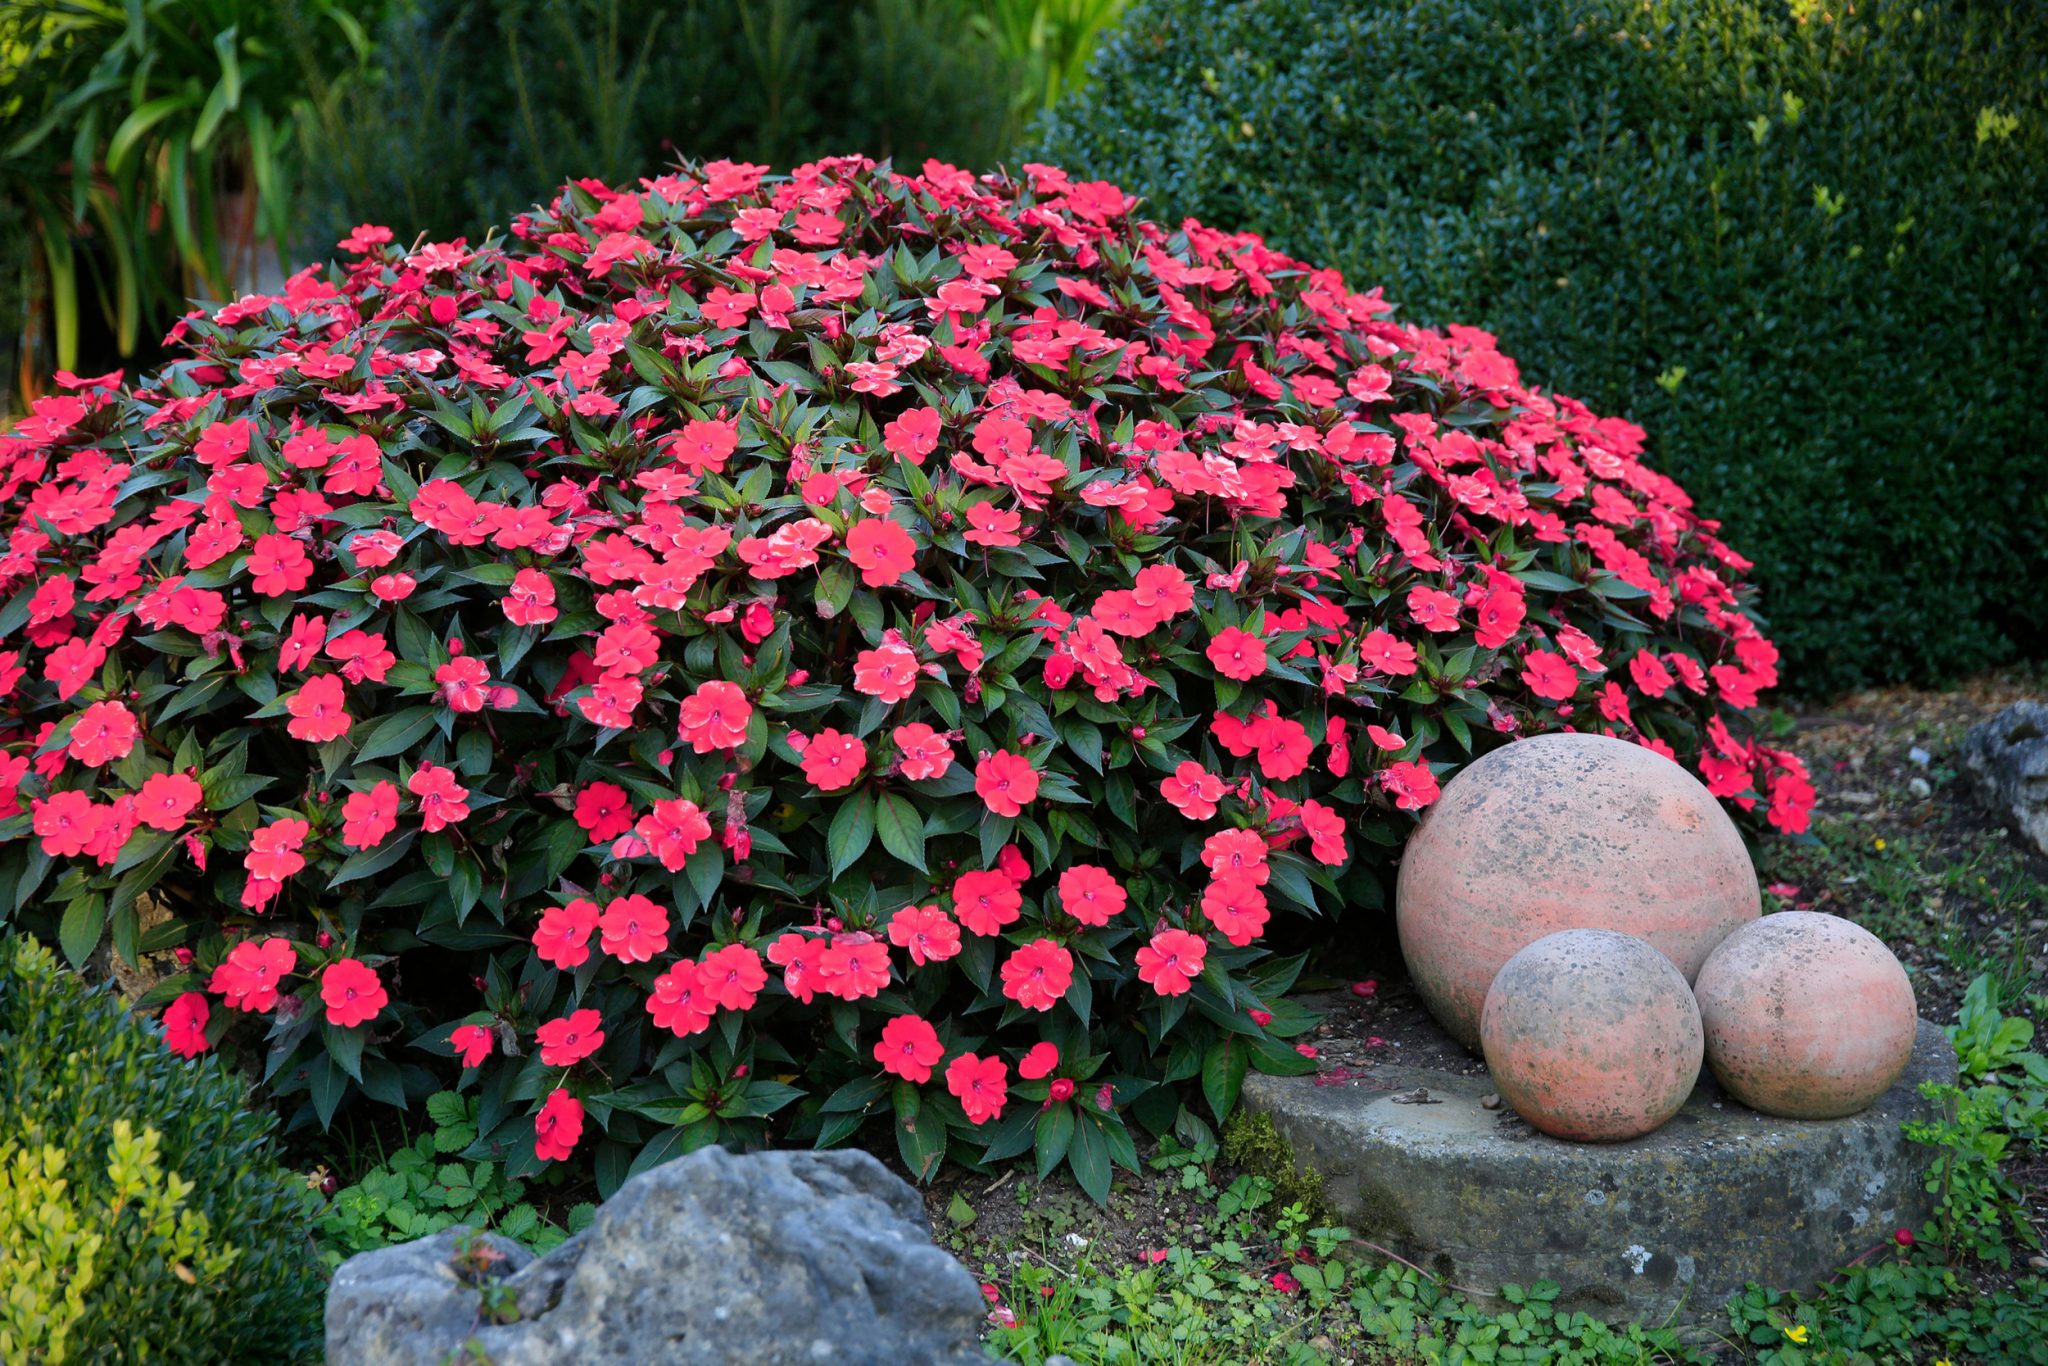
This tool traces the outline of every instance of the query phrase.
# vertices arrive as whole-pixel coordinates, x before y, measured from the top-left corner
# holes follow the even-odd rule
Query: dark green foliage
[[[1321,0],[1143,0],[1097,52],[1089,86],[1057,107],[1030,154],[1149,196],[1151,214],[1261,231],[1288,253],[1341,267],[1355,286],[1382,284],[1410,317],[1489,327],[1529,378],[1645,424],[1656,460],[1727,524],[1729,541],[1753,556],[1790,687],[1809,694],[1877,679],[1938,679],[2048,645],[2048,460],[2040,436],[2048,362],[2048,8],[2031,5],[1874,3],[1824,8],[1814,0],[1427,0],[1406,4]]]
[[[399,0],[383,25],[371,80],[324,90],[324,50],[307,43],[298,54],[315,94],[302,257],[318,260],[347,228],[366,219],[391,226],[408,241],[418,232],[449,238],[508,221],[570,177],[595,177],[617,185],[660,173],[680,157],[746,159],[780,165],[854,151],[918,166],[928,155],[978,168],[997,159],[1018,134],[1018,107],[1034,71],[1004,59],[999,41],[966,0]]]
[[[64,1291],[84,1287],[84,1314],[68,1329],[70,1361],[291,1362],[318,1358],[323,1287],[311,1244],[307,1192],[279,1170],[269,1135],[273,1121],[245,1107],[244,1088],[214,1059],[191,1063],[168,1053],[162,1040],[109,991],[90,991],[31,939],[0,941],[0,1248],[6,1250],[8,1304],[0,1307],[0,1340],[23,1322],[9,1311],[67,1314]],[[69,1215],[84,1237],[105,1236],[95,1255],[65,1248],[53,1232]],[[149,1130],[158,1135],[144,1175],[120,1155]],[[33,1334],[2,1354],[9,1360],[45,1360]],[[62,1150],[61,1174],[40,1170],[42,1153]]]

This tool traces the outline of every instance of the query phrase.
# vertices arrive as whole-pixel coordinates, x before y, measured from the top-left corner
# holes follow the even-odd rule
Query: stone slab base
[[[1543,1136],[1506,1109],[1484,1109],[1490,1079],[1403,1065],[1380,1066],[1362,1080],[1317,1085],[1314,1077],[1248,1076],[1243,1093],[1249,1109],[1269,1116],[1300,1167],[1318,1174],[1330,1209],[1356,1232],[1460,1286],[1483,1290],[1547,1279],[1561,1285],[1560,1306],[1609,1319],[1710,1328],[1723,1324],[1725,1301],[1752,1280],[1777,1289],[1807,1289],[1852,1260],[1890,1243],[1896,1228],[1917,1228],[1932,1206],[1922,1184],[1932,1152],[1903,1138],[1901,1122],[1933,1113],[1917,1087],[1956,1079],[1956,1058],[1942,1030],[1923,1019],[1906,1075],[1870,1109],[1844,1120],[1794,1121],[1762,1116],[1727,1097],[1705,1070],[1693,1096],[1674,1119],[1652,1135],[1614,1145],[1575,1144]],[[1419,1087],[1436,1103],[1415,1103]]]

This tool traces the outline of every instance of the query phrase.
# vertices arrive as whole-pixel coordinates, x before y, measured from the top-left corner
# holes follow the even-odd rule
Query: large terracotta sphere
[[[1792,911],[1769,915],[1728,935],[1697,975],[1696,992],[1705,1030],[1707,1062],[1726,1090],[1745,1105],[1768,1114],[1799,1119],[1837,1118],[1862,1111],[1886,1092],[1909,1064],[1918,1025],[1915,993],[1902,965],[1880,940],[1856,924],[1832,915]]]
[[[1642,746],[1598,734],[1552,733],[1521,740],[1485,755],[1453,777],[1408,843],[1398,872],[1397,915],[1401,948],[1418,991],[1439,1022],[1468,1047],[1478,1042],[1481,1005],[1497,971],[1516,951],[1546,935],[1573,928],[1604,928],[1640,936],[1666,955],[1690,981],[1723,937],[1762,911],[1756,876],[1740,835],[1715,798],[1687,770]]]
[[[1697,1082],[1704,1048],[1700,1015],[1687,981],[1669,959],[1643,939],[1609,930],[1579,929],[1549,935],[1515,953],[1501,969],[1485,997],[1480,1029],[1485,1059],[1501,1097],[1533,1127],[1562,1139],[1612,1143],[1637,1137],[1659,1128],[1685,1104]]]

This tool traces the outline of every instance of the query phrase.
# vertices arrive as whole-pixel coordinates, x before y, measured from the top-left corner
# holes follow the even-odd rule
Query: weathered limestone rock
[[[1546,1279],[1561,1285],[1560,1307],[1611,1319],[1696,1325],[1701,1341],[1726,1324],[1723,1306],[1751,1280],[1780,1289],[1803,1289],[1927,1217],[1932,1199],[1922,1187],[1929,1153],[1902,1136],[1902,1120],[1931,1118],[1936,1105],[1916,1094],[1922,1081],[1954,1082],[1957,1061],[1941,1029],[1923,1021],[1907,1071],[1874,1105],[1851,1118],[1805,1121],[1766,1117],[1735,1102],[1706,1073],[1680,1113],[1652,1135],[1594,1147],[1546,1137],[1506,1110],[1485,1108],[1494,1084],[1487,1078],[1401,1065],[1376,1066],[1364,1082],[1318,1086],[1314,1077],[1248,1076],[1242,1093],[1250,1109],[1269,1118],[1300,1169],[1317,1173],[1331,1213],[1359,1234],[1455,1284],[1483,1291]]]
[[[1973,776],[1987,804],[2041,853],[2048,854],[2048,703],[2024,699],[2014,703],[1993,718],[1970,729],[1962,749],[1964,768]]]
[[[866,1152],[783,1151],[738,1155],[710,1147],[633,1177],[602,1207],[589,1228],[540,1259],[486,1234],[461,1259],[456,1232],[360,1255],[343,1264],[332,1282],[326,1313],[328,1366],[430,1366],[464,1357],[496,1366],[557,1366],[569,1362],[625,1366],[832,1363],[836,1366],[983,1366],[977,1339],[986,1309],[975,1279],[930,1239],[917,1193]]]

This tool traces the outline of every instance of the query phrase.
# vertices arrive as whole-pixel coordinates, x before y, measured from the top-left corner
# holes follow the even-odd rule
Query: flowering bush
[[[746,164],[692,166],[627,193],[581,182],[515,224],[507,244],[399,243],[367,226],[342,242],[348,264],[180,324],[190,355],[137,387],[74,377],[0,448],[7,525],[0,666],[7,704],[0,898],[83,963],[107,935],[122,958],[169,950],[182,967],[154,991],[172,1050],[263,1046],[269,1084],[323,1123],[357,1096],[399,1106],[458,1074],[480,1093],[478,1156],[594,1161],[600,1184],[706,1141],[841,1142],[886,1117],[911,1171],[1035,1152],[1100,1195],[1134,1150],[1128,1126],[1200,1128],[1184,1094],[1226,1114],[1247,1069],[1306,1070],[1308,1013],[1283,998],[1301,963],[1268,951],[1270,917],[1378,906],[1388,855],[1449,770],[1510,735],[1574,724],[1631,737],[1691,764],[1735,806],[1797,830],[1811,797],[1797,760],[1751,737],[1743,712],[1775,678],[1775,652],[1743,609],[1742,561],[1641,456],[1641,431],[1524,387],[1484,333],[1406,328],[1383,301],[1239,235],[1141,222],[1120,190],[1032,165],[1024,181],[838,159],[778,177]]]

